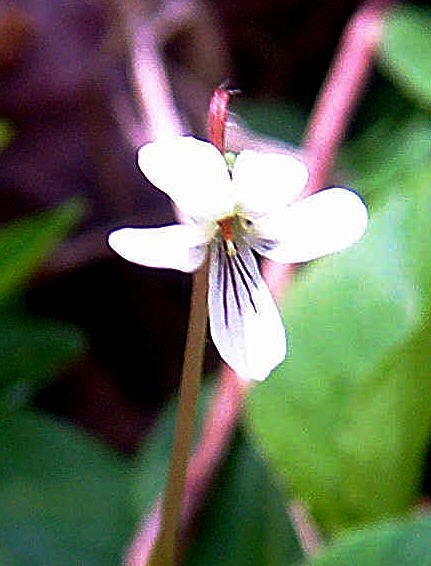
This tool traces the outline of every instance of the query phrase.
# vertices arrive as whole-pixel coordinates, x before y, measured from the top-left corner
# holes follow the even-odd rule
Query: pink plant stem
[[[305,157],[310,169],[310,177],[305,196],[314,192],[322,187],[328,177],[338,150],[350,121],[353,112],[360,96],[366,85],[371,69],[374,54],[378,45],[381,33],[383,10],[383,5],[388,2],[366,1],[345,28],[340,43],[340,48],[337,52],[315,105],[314,111],[308,126],[304,145]]]
[[[335,158],[360,97],[365,88],[371,71],[373,59],[379,43],[386,6],[390,4],[391,0],[369,0],[364,2],[347,25],[340,40],[339,46],[315,104],[304,138],[303,157],[309,169],[309,180],[301,198],[311,195],[323,187],[334,164]],[[266,261],[262,267],[262,273],[273,295],[278,298],[285,292],[294,269],[289,266]]]
[[[304,156],[310,171],[310,178],[303,197],[311,194],[323,186],[334,161],[335,156],[370,73],[372,61],[378,45],[385,5],[391,2],[371,0],[362,5],[350,21],[343,34],[338,50],[316,103],[305,137]],[[200,441],[190,461],[186,482],[185,497],[181,514],[181,531],[185,532],[199,509],[233,434],[249,385],[239,381],[233,371],[224,365],[221,371],[218,385],[206,418]],[[142,566],[147,564],[156,538],[160,517],[160,499],[132,542],[125,560],[126,566]],[[276,298],[285,292],[295,267],[291,265],[282,265],[264,261],[262,272],[271,291]]]

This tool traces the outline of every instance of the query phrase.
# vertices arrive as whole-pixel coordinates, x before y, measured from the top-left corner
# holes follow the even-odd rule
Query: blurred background
[[[171,201],[141,176],[136,163],[136,148],[154,138],[160,126],[206,138],[207,109],[213,89],[225,79],[242,93],[231,103],[242,144],[299,144],[313,103],[324,79],[342,30],[360,2],[277,0],[217,1],[0,0],[0,408],[2,412],[0,480],[0,565],[27,566],[118,564],[140,518],[163,484],[173,415],[170,401],[178,387],[187,322],[191,277],[174,271],[148,269],[125,262],[106,247],[108,231],[121,226],[161,226],[176,220]],[[427,65],[430,33],[429,2],[410,3],[383,40],[381,52],[330,183],[355,187],[378,220],[366,244],[342,259],[347,267],[339,269],[338,258],[301,272],[285,314],[294,357],[249,402],[247,422],[238,432],[194,541],[190,564],[292,564],[303,557],[299,542],[280,497],[299,496],[309,503],[325,535],[405,512],[428,493],[427,455],[431,420],[427,307],[429,303],[427,198],[420,196],[422,215],[408,208],[409,192],[429,188],[431,70]],[[205,373],[216,371],[217,354],[208,339]],[[314,429],[325,447],[320,461],[314,446]],[[389,392],[384,392],[385,375],[396,373]],[[229,547],[229,530],[238,534]],[[350,333],[348,348],[340,337]],[[353,408],[362,407],[362,421]],[[375,403],[364,408],[365,398]],[[277,399],[288,403],[277,408]]]
[[[169,271],[156,271],[131,265],[115,256],[106,246],[107,232],[122,225],[159,226],[175,220],[169,199],[146,182],[136,165],[136,148],[153,138],[145,114],[159,104],[173,104],[186,132],[206,138],[207,109],[213,89],[226,78],[242,91],[241,99],[283,105],[287,100],[299,107],[293,124],[280,108],[272,121],[281,137],[290,131],[298,143],[308,111],[318,91],[342,29],[357,2],[270,2],[223,3],[213,2],[121,3],[98,1],[61,1],[1,2],[0,59],[0,113],[11,135],[0,156],[1,218],[5,222],[61,205],[72,198],[79,199],[81,210],[65,238],[27,286],[27,305],[33,314],[74,324],[82,330],[87,342],[86,352],[49,382],[36,398],[39,406],[50,412],[69,417],[124,451],[132,452],[154,415],[178,383],[188,310],[190,277]],[[153,100],[151,109],[145,108],[133,82],[133,58],[140,55],[150,68],[159,65],[167,83],[161,86],[148,76],[148,94]],[[145,38],[150,47],[135,45],[133,33]]]

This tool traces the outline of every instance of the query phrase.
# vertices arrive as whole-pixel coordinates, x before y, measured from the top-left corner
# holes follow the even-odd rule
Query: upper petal
[[[108,243],[113,250],[129,261],[149,267],[174,269],[186,272],[192,272],[199,268],[204,260],[206,252],[206,242],[199,230],[192,226],[184,225],[174,225],[158,228],[123,228],[111,232],[108,238]]]
[[[243,242],[237,242],[237,255],[231,256],[226,254],[221,242],[214,242],[212,246],[209,279],[209,293],[208,297],[210,329],[213,341],[224,361],[233,368],[241,379],[263,381],[275,366],[282,362],[286,354],[286,340],[284,328],[276,305],[266,285],[262,279],[255,259],[249,247]]]
[[[319,192],[288,207],[283,213],[271,218],[267,217],[256,224],[256,231],[260,233],[260,238],[254,237],[250,243],[258,252],[272,260],[282,263],[292,263],[308,261],[343,249],[358,241],[365,232],[368,222],[368,212],[362,200],[352,191],[341,188],[331,188]],[[266,240],[272,241],[275,245],[265,246]]]
[[[246,150],[241,152],[236,159],[233,171],[233,181],[236,199],[245,215],[252,217],[257,217],[263,214],[270,214],[283,208],[294,200],[304,188],[308,179],[308,171],[305,165],[299,160],[291,155],[286,154],[264,153]]]
[[[226,163],[222,155],[212,144],[198,140],[192,137],[172,137],[143,145],[138,152],[138,165],[147,178],[158,188],[168,194],[182,211],[193,218],[202,221],[221,217],[231,212],[233,204],[230,179]]]

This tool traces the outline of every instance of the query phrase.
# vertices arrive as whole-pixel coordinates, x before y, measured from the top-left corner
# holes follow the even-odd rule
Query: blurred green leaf
[[[243,434],[238,432],[227,456],[227,460],[214,483],[214,488],[200,518],[200,531],[193,536],[194,543],[186,560],[186,564],[207,564],[250,566],[264,564],[266,559],[278,564],[290,564],[302,556],[282,500],[264,464]],[[176,402],[172,401],[160,416],[158,424],[145,441],[135,461],[134,482],[134,497],[136,508],[141,515],[149,511],[153,506],[157,497],[164,488],[166,472],[169,463],[176,412]],[[212,386],[206,383],[200,395],[195,440],[202,425],[206,407],[212,393]]]
[[[286,510],[286,501],[277,489],[264,461],[259,457],[249,440],[242,431],[238,431],[230,448],[227,459],[214,482],[208,501],[199,520],[199,528],[185,562],[186,566],[202,565],[209,566],[258,566],[274,564],[281,566],[296,563],[303,555]]]
[[[399,191],[400,186],[397,180],[400,172],[404,175],[407,170],[411,173],[431,160],[431,124],[428,113],[414,105],[391,83],[379,73],[375,74],[361,106],[358,120],[355,125],[353,134],[348,142],[344,144],[337,158],[338,173],[336,183],[348,185],[354,187],[370,206],[374,207],[386,201],[389,195]]]
[[[312,566],[427,566],[431,564],[431,515],[424,515],[407,520],[382,524],[351,533],[347,532],[337,540],[326,550],[305,564]]]
[[[160,413],[157,423],[144,440],[134,461],[133,484],[133,500],[140,515],[147,513],[151,510],[158,496],[163,491],[171,453],[177,409],[177,398],[167,404],[166,408]],[[194,442],[198,439],[208,401],[211,395],[212,387],[211,383],[205,382],[201,388],[198,403],[195,425]]]
[[[393,108],[378,119],[358,138],[348,144],[343,150],[339,163],[342,168],[349,172],[349,184],[354,187],[368,203],[374,205],[385,201],[389,195],[399,190],[400,186],[397,181],[400,171],[412,173],[431,159],[431,123],[427,114],[406,104],[393,102]]]
[[[372,215],[368,233],[361,243],[349,250],[324,259],[305,269],[291,289],[283,311],[289,331],[290,346],[288,359],[267,382],[254,389],[249,401],[249,423],[265,452],[285,483],[285,490],[308,502],[321,525],[330,532],[407,510],[417,497],[425,449],[431,428],[431,327],[430,320],[431,290],[431,206],[430,191],[431,169],[428,165],[420,170],[399,170],[396,189],[382,210]]]
[[[117,566],[120,562],[122,551],[129,538],[137,518],[131,510],[129,497],[130,477],[126,465],[107,449],[66,424],[60,424],[38,414],[21,412],[1,424],[0,463],[0,555],[8,566],[99,566]]]
[[[386,21],[380,51],[380,60],[382,69],[386,70],[400,88],[414,101],[431,109],[431,59],[430,55],[431,35],[431,10],[408,5],[404,5],[390,11]]]
[[[305,129],[307,118],[306,112],[292,105],[276,100],[249,100],[239,97],[232,99],[232,110],[234,114],[238,114],[241,121],[245,126],[259,134],[297,145],[301,144],[303,133]]]
[[[65,236],[81,215],[82,208],[77,201],[71,201],[52,211],[35,214],[29,217],[14,221],[5,226],[0,227],[0,302],[5,300],[10,294],[19,290],[24,282],[34,271],[41,262]]]
[[[35,384],[42,384],[64,365],[83,352],[85,341],[81,331],[77,329],[55,321],[50,321],[15,318],[6,317],[4,311],[0,320],[0,408],[3,401],[5,407],[13,405],[14,397],[24,388],[28,388],[29,394]]]

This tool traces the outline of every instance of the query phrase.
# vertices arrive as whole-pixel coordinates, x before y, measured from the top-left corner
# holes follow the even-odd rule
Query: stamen
[[[236,255],[236,250],[234,244],[231,240],[226,240],[227,250],[227,254],[231,257]]]

